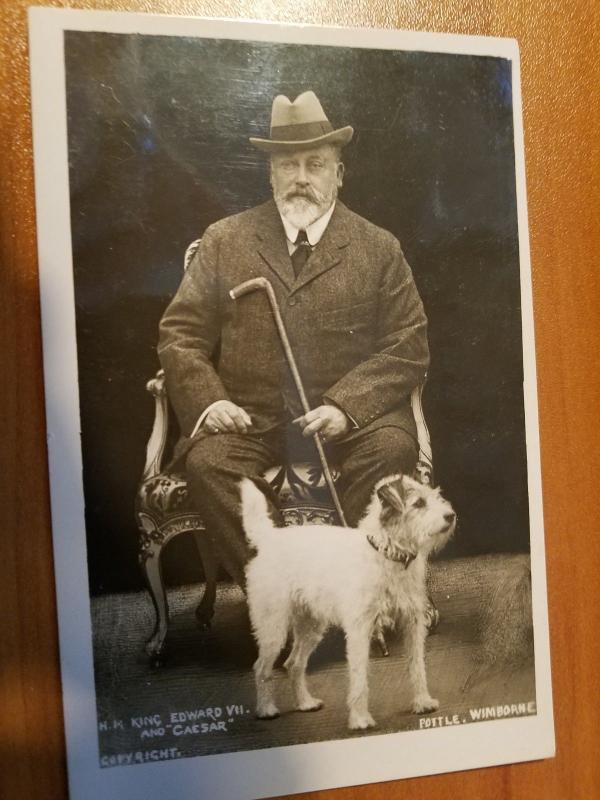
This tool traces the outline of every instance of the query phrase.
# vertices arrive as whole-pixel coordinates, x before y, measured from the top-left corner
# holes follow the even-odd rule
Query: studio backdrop
[[[529,550],[529,535],[523,387],[521,312],[510,60],[492,57],[261,42],[66,31],[65,50],[71,214],[85,504],[90,585],[93,593],[142,588],[133,505],[155,410],[145,385],[159,367],[156,350],[159,319],[182,279],[185,247],[215,221],[258,204],[271,197],[268,162],[247,139],[268,134],[272,99],[279,93],[292,98],[309,89],[315,91],[334,126],[353,125],[356,135],[344,152],[346,172],[340,198],[354,211],[399,237],[429,317],[431,365],[424,397],[425,414],[431,433],[436,477],[458,512],[460,527],[447,555]],[[192,541],[176,541],[167,552],[166,580],[186,582],[200,577]]]

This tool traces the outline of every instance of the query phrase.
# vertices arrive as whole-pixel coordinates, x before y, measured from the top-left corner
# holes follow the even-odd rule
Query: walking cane
[[[259,290],[266,292],[270,303],[273,315],[283,347],[298,393],[303,410],[305,414],[311,411],[306,395],[280,311],[277,302],[273,288],[269,280],[263,277],[259,277],[243,282],[229,292],[230,297],[235,300],[244,295]],[[324,451],[322,441],[317,431],[313,437],[323,470],[324,476],[330,492],[336,511],[343,526],[348,527],[339,499],[328,462]]]

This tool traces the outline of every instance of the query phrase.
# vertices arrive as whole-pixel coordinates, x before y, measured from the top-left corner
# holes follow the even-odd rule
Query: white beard
[[[319,193],[317,197],[318,202],[314,202],[308,198],[303,196],[295,196],[287,200],[278,193],[274,193],[274,199],[277,207],[281,215],[287,219],[294,227],[300,230],[304,230],[328,211],[337,195],[337,187],[336,186],[328,196]]]

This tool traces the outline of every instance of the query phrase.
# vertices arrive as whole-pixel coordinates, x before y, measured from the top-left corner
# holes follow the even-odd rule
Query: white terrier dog
[[[356,529],[321,525],[293,526],[277,529],[269,518],[266,499],[251,480],[245,479],[241,485],[243,521],[247,537],[258,552],[246,568],[248,605],[259,654],[254,666],[257,696],[256,714],[260,718],[275,718],[279,713],[273,697],[272,678],[273,664],[286,642],[290,627],[293,632],[293,648],[284,665],[290,674],[298,710],[311,711],[322,708],[322,701],[311,696],[306,684],[306,665],[330,624],[340,626],[345,632],[349,679],[348,704],[350,729],[363,729],[376,725],[368,709],[367,671],[371,636],[379,620],[395,620],[400,614],[405,626],[413,713],[434,712],[440,704],[429,695],[425,671],[424,646],[427,632],[424,612],[427,602],[425,585],[426,557],[442,547],[455,530],[456,515],[438,491],[405,476],[392,476],[377,484],[367,512]]]

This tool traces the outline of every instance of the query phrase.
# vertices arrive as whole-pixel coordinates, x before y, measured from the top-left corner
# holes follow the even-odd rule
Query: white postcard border
[[[71,797],[75,800],[197,798],[245,799],[474,768],[553,756],[554,742],[546,588],[532,296],[527,215],[518,45],[515,40],[404,31],[339,28],[43,8],[29,9],[36,200],[48,443],[63,696]],[[100,769],[99,759],[85,534],[74,296],[70,228],[63,30],[81,30],[272,41],[495,56],[510,59],[513,66],[513,97],[522,305],[525,407],[529,489],[537,715],[460,726],[141,764],[131,768]]]

